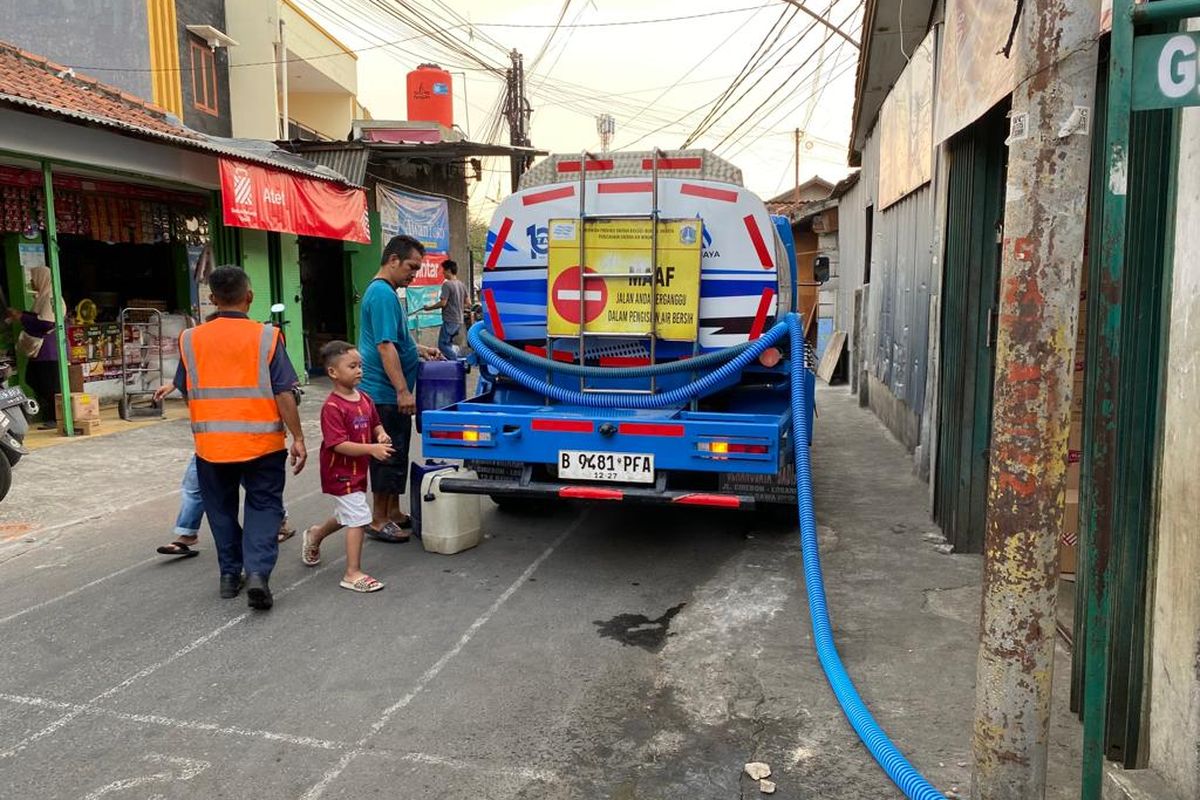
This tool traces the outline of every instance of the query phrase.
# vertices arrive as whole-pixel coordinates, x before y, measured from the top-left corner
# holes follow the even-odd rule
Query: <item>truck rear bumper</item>
[[[681,490],[659,490],[653,487],[611,486],[544,481],[522,484],[516,481],[480,479],[444,478],[440,484],[442,491],[450,493],[475,494],[503,497],[541,499],[558,499],[612,502],[628,502],[684,506],[700,506],[733,510],[752,511],[755,507],[755,499],[751,495]]]

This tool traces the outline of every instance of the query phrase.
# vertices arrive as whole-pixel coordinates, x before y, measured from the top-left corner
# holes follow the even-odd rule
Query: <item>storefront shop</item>
[[[66,307],[65,333],[67,361],[75,388],[96,396],[103,402],[119,401],[127,390],[144,391],[173,373],[179,357],[174,343],[195,313],[194,269],[205,255],[209,237],[210,194],[203,192],[188,192],[63,172],[54,176],[55,212],[62,298]],[[0,258],[6,307],[29,307],[32,300],[30,269],[48,264],[43,177],[41,172],[0,163]]]

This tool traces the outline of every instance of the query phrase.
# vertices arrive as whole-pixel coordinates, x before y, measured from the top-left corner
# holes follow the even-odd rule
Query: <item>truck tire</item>
[[[0,455],[0,502],[4,499],[10,490],[12,481],[12,466],[8,460],[4,455]]]

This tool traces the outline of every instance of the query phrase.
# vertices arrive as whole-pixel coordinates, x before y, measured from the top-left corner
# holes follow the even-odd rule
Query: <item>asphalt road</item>
[[[0,550],[0,797],[9,798],[554,798],[673,799],[758,797],[758,786],[741,773],[745,761],[768,761],[782,798],[898,798],[837,711],[812,652],[796,535],[742,516],[693,510],[572,506],[516,517],[487,505],[485,543],[455,557],[428,554],[418,544],[367,544],[364,566],[389,586],[373,596],[339,590],[341,538],[330,539],[320,569],[301,565],[298,536],[284,545],[273,581],[277,605],[270,613],[250,612],[242,599],[220,601],[211,542],[198,558],[176,561],[154,556],[179,502],[158,473],[147,490],[129,489],[124,506],[32,538],[17,554]],[[923,486],[904,471],[905,454],[851,402],[829,396],[816,446],[830,455],[818,484],[833,609],[848,666],[884,725],[941,786],[967,788],[979,561],[937,554],[924,537],[932,530],[920,501]],[[288,483],[288,507],[296,524],[307,525],[329,511],[312,472]],[[891,480],[890,493],[871,500],[854,473],[865,464]],[[160,447],[163,470],[176,470],[186,444]],[[113,469],[106,481],[134,480],[131,470]]]

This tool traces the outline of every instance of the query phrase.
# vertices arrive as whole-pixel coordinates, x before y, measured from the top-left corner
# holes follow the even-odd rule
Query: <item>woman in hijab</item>
[[[59,352],[55,330],[56,318],[53,301],[52,278],[49,267],[39,266],[30,269],[31,285],[36,295],[32,310],[23,312],[11,308],[8,313],[10,320],[20,323],[22,329],[18,339],[18,349],[28,357],[25,380],[34,393],[42,411],[43,420],[42,429],[56,428],[57,410],[54,404],[54,397],[59,387]],[[59,318],[65,319],[66,305],[59,300]]]

